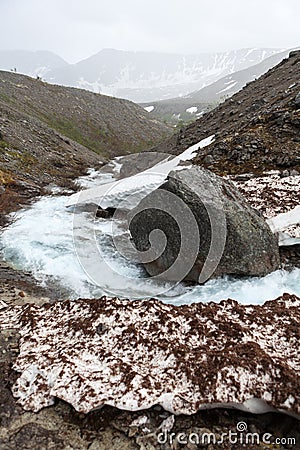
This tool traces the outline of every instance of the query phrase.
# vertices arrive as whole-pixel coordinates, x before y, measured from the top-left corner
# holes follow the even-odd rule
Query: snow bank
[[[254,398],[262,399],[277,408],[299,411],[299,398],[291,395],[297,392],[300,363],[299,346],[300,298],[286,294],[279,299],[267,302],[262,306],[242,306],[232,300],[223,301],[219,304],[195,304],[178,307],[164,304],[157,300],[131,301],[107,298],[59,302],[52,304],[11,307],[0,310],[0,328],[18,327],[20,335],[20,353],[13,367],[20,374],[12,389],[13,394],[24,409],[36,411],[54,403],[55,396],[68,402],[78,411],[87,413],[106,404],[127,410],[141,410],[159,404],[172,413],[192,414],[202,407],[212,403],[242,403]]]

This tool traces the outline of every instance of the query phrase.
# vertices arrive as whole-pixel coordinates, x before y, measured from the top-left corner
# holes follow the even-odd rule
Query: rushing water
[[[0,237],[0,245],[3,258],[18,268],[31,271],[39,282],[46,284],[49,279],[54,279],[69,291],[71,298],[99,296],[104,294],[138,298],[155,296],[176,305],[198,301],[218,301],[228,298],[251,304],[260,303],[277,297],[285,292],[294,293],[300,296],[300,268],[289,272],[280,270],[261,278],[248,278],[240,279],[227,277],[211,280],[202,286],[186,287],[183,283],[175,286],[165,283],[159,284],[148,277],[141,266],[130,262],[115,251],[112,235],[123,234],[122,224],[109,219],[94,219],[93,214],[89,212],[76,213],[76,233],[80,238],[82,249],[86,249],[84,260],[78,257],[74,247],[74,213],[65,207],[68,197],[64,195],[43,197],[30,207],[18,212],[13,223],[3,231]],[[113,180],[112,174],[98,175],[91,171],[89,176],[81,178],[80,182],[83,187],[89,187]],[[95,246],[91,236],[95,239],[97,250],[93,251]]]

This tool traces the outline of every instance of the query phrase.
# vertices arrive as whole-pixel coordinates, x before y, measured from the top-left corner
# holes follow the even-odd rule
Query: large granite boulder
[[[210,278],[226,274],[246,276],[263,276],[279,268],[280,261],[277,238],[259,213],[250,206],[232,183],[198,166],[193,166],[179,171],[171,172],[163,185],[143,199],[131,213],[129,227],[140,260],[150,275],[160,280],[177,281],[183,280],[203,283]]]

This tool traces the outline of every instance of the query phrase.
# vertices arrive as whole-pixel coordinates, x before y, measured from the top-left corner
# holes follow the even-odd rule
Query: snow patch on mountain
[[[187,107],[186,112],[193,114],[197,112],[198,111],[198,107],[193,106],[188,108]]]
[[[237,83],[237,81],[232,81],[234,82],[230,82],[230,84],[218,92],[216,93],[219,94],[223,92],[227,91],[233,88]]]
[[[144,107],[145,110],[150,113],[151,112],[154,110],[154,106],[147,106],[149,107]]]

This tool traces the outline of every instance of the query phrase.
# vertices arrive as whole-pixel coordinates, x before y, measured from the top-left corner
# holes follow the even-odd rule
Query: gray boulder
[[[166,182],[156,190],[143,199],[135,209],[130,212],[129,227],[140,261],[151,276],[160,280],[175,281],[183,280],[203,283],[210,278],[226,274],[246,276],[263,276],[279,268],[280,263],[277,237],[273,235],[268,225],[257,211],[250,207],[244,198],[232,183],[198,166],[193,167],[170,173]]]

